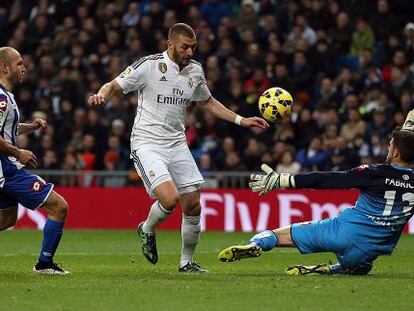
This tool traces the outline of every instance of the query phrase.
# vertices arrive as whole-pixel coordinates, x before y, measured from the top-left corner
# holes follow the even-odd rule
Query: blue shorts
[[[292,239],[295,244],[301,253],[305,254],[309,253],[326,252],[332,252],[336,254],[338,261],[344,271],[351,270],[359,270],[364,271],[365,269],[370,270],[372,266],[372,262],[378,257],[369,254],[352,243],[347,237],[345,230],[345,226],[337,217],[318,221],[293,224],[291,230]]]
[[[51,183],[47,183],[40,177],[31,173],[24,169],[19,170],[15,170],[11,176],[10,175],[5,178],[5,182],[3,188],[0,188],[0,210],[16,207],[18,203],[29,209],[34,210],[39,207],[42,206],[48,197],[52,190],[54,185]]]

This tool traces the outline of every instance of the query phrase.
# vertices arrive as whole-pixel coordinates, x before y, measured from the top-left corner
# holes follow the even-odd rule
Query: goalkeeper
[[[252,237],[247,244],[228,247],[219,254],[219,260],[226,262],[230,262],[246,258],[257,257],[261,255],[263,251],[269,251],[276,247],[297,247],[302,254],[322,252],[332,252],[336,254],[338,260],[337,264],[321,264],[313,266],[296,265],[288,267],[286,273],[290,275],[302,275],[311,273],[324,274],[346,274],[365,275],[372,269],[373,263],[379,255],[390,255],[398,242],[404,226],[414,213],[414,109],[408,115],[402,128],[394,130],[389,146],[387,158],[385,164],[363,165],[347,171],[333,172],[320,172],[304,173],[293,175],[285,173],[278,174],[265,164],[261,166],[265,174],[252,174],[249,186],[252,190],[262,195],[274,189],[301,188],[326,189],[339,189],[358,188],[361,192],[354,208],[345,209],[338,217],[318,221],[298,223],[273,230],[267,230]]]

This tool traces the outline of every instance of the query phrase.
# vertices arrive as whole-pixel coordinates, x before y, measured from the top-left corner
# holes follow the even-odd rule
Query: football
[[[260,97],[258,103],[259,110],[264,119],[271,122],[281,121],[287,119],[291,115],[292,109],[293,99],[290,93],[284,89],[277,87],[273,87],[266,90]]]

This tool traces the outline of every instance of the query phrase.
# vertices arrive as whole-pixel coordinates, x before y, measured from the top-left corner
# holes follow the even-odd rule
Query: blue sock
[[[43,240],[42,247],[40,255],[39,260],[48,262],[53,260],[53,257],[61,239],[63,232],[64,222],[56,221],[50,220],[52,219],[47,219],[46,223],[43,229]]]
[[[271,230],[267,230],[257,234],[251,238],[247,244],[254,244],[258,246],[264,251],[269,251],[275,247],[277,246],[277,242],[278,240],[275,234]]]

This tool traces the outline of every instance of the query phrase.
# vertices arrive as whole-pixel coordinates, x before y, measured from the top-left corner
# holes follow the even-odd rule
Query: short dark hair
[[[187,24],[183,23],[175,23],[170,29],[168,35],[168,39],[173,39],[177,37],[179,35],[183,35],[189,38],[195,38],[196,36],[194,31],[192,27]]]
[[[392,135],[394,148],[398,149],[398,150],[400,154],[401,160],[407,163],[413,163],[414,165],[414,132],[407,130],[401,130],[401,128],[397,128],[393,131]]]

